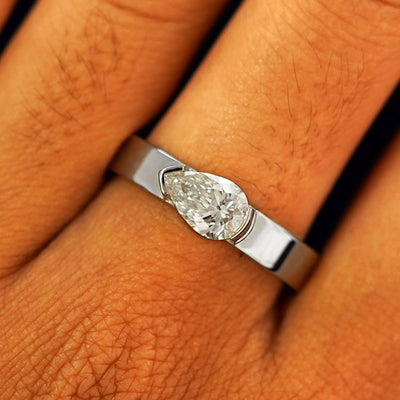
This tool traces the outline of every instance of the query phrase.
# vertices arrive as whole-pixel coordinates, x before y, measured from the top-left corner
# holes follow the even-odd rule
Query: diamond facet
[[[227,179],[207,173],[202,173],[190,170],[183,170],[179,171],[165,172],[164,177],[164,188],[170,200],[184,220],[197,232],[204,237],[215,240],[219,240],[230,239],[237,235],[247,222],[250,210],[246,196],[239,186]]]

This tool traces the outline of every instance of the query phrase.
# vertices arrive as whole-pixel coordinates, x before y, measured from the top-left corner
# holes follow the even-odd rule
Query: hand
[[[170,207],[134,185],[117,178],[104,185],[102,177],[113,154],[127,136],[153,118],[171,96],[199,44],[226,2],[222,0],[68,0],[40,0],[2,57],[0,64],[0,246],[1,302],[0,399],[145,399],[398,400],[400,396],[400,272],[399,268],[400,238],[400,140],[393,144],[328,245],[310,280],[298,294],[282,299],[282,283],[226,243],[206,241],[193,233]],[[396,0],[287,0],[249,0],[244,2],[186,87],[148,139],[194,167],[232,179],[242,187],[254,206],[299,236],[303,236],[347,160],[399,78],[400,42],[400,3]],[[0,18],[12,2],[1,1]]]

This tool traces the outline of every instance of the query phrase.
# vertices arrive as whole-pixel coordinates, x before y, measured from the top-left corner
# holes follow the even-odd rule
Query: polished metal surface
[[[299,289],[309,274],[317,258],[317,253],[307,245],[259,211],[254,209],[246,227],[240,233],[237,237],[227,241],[268,270],[287,284],[295,289]],[[191,168],[161,149],[154,147],[144,140],[136,136],[132,136],[123,146],[111,164],[111,169],[116,173],[134,182],[161,199],[166,200],[160,182],[163,172],[172,169]]]

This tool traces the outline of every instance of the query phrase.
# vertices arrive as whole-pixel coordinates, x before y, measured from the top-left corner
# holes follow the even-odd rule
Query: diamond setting
[[[187,223],[198,233],[204,237],[215,240],[228,240],[233,238],[239,234],[248,223],[251,212],[246,196],[240,187],[231,181],[227,179],[214,175],[206,173],[202,173],[192,170],[184,170],[179,170],[165,171],[162,177],[163,190],[166,195],[166,200],[172,204]]]

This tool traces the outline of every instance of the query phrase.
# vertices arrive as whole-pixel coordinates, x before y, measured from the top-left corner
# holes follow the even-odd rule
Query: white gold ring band
[[[294,289],[299,289],[309,274],[317,258],[317,253],[303,242],[259,211],[250,206],[244,193],[236,184],[224,178],[209,174],[198,172],[164,151],[133,135],[121,148],[111,165],[111,169],[116,173],[136,183],[154,195],[174,206],[187,223],[198,233],[209,239],[226,240]]]

